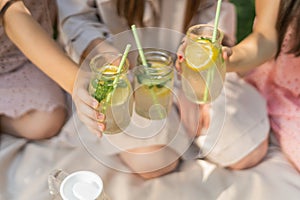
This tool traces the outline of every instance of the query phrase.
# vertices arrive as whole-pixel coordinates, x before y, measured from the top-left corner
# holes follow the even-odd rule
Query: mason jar
[[[135,108],[135,112],[139,115],[148,119],[154,120],[158,120],[166,118],[171,108],[173,95],[174,75],[174,60],[171,53],[165,50],[149,48],[150,49],[144,49],[145,58],[147,62],[147,66],[143,65],[140,56],[138,56],[137,61],[137,66],[133,69],[134,75],[134,90]]]
[[[128,78],[128,71],[129,65],[128,61],[125,62],[118,74],[118,66],[122,56],[122,54],[114,53],[101,53],[91,59],[90,66],[92,73],[92,75],[89,86],[89,92],[99,103],[99,112],[105,114],[106,118],[105,117],[106,128],[103,134],[114,134],[122,132],[129,125],[132,114],[133,105],[132,90],[131,84]]]
[[[209,103],[215,100],[220,94],[223,88],[226,70],[225,63],[222,56],[222,48],[221,44],[223,37],[223,33],[219,30],[217,30],[214,42],[213,40],[214,27],[209,25],[203,25],[199,24],[201,25],[196,25],[189,28],[186,35],[186,46],[184,54],[184,60],[181,64],[182,76],[181,80],[184,93],[188,99],[195,103],[200,104],[204,104]]]

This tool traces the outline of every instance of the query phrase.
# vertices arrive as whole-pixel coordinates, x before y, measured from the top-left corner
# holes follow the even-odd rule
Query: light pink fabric
[[[65,106],[64,94],[61,88],[49,78],[25,57],[25,56],[8,38],[5,33],[2,26],[0,26],[0,103],[0,115],[5,115],[11,117],[18,117],[31,110],[37,110],[50,111],[59,106]],[[54,0],[42,0],[38,1],[32,0],[25,0],[24,3],[29,9],[33,16],[52,37],[54,23],[56,14],[55,5],[56,5]]]
[[[274,60],[267,62],[248,75],[247,80],[258,88],[266,99],[268,104],[268,110],[270,118],[271,126],[274,131],[283,151],[300,172],[300,57],[296,57],[290,54],[285,53],[289,48],[289,44],[291,44],[291,31],[289,31],[284,40],[281,53],[276,61]]]

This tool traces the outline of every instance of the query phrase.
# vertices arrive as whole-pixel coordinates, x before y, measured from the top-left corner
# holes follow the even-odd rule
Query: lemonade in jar
[[[185,60],[181,63],[182,75],[182,84],[183,90],[187,98],[193,102],[198,104],[202,104],[209,103],[216,99],[220,94],[222,90],[226,71],[225,64],[222,57],[221,44],[223,34],[218,30],[215,43],[212,41],[212,37],[214,28],[213,26],[205,25],[196,25],[189,28],[187,32],[187,42],[184,54]]]
[[[135,77],[134,80],[134,86],[135,108],[136,113],[143,117],[153,120],[158,120],[166,118],[171,108],[173,95],[172,91],[174,83],[174,77],[173,60],[172,55],[168,52],[163,50],[157,49],[145,49],[144,54],[147,61],[147,66],[143,66],[139,56],[137,61],[138,65],[135,67],[134,72]]]
[[[118,63],[123,55],[115,53],[103,53],[96,56],[92,59],[90,63],[90,67],[92,71],[92,77],[89,86],[89,92],[99,103],[99,111],[106,115],[105,121],[106,125],[105,134],[114,134],[122,132],[129,125],[132,113],[133,102],[131,85],[128,79],[127,74],[129,65],[127,61],[125,63],[120,73],[117,73],[118,69]]]

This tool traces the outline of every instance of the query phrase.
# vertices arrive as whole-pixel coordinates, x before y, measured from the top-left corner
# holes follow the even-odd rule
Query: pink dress
[[[4,31],[2,26],[0,24],[0,115],[4,115],[15,118],[20,116],[31,110],[36,110],[51,111],[58,106],[65,106],[65,97],[64,93],[60,87],[48,77],[26,58],[24,54],[9,40]],[[25,0],[24,2],[31,12],[33,16],[52,37],[56,13],[55,0]]]
[[[300,57],[296,57],[293,55],[284,53],[289,49],[289,45],[291,42],[291,30],[286,35],[286,36],[281,49],[281,53],[277,60],[273,60],[266,63],[256,69],[245,78],[257,88],[267,100],[268,110],[271,126],[280,145],[282,150],[299,171],[300,171]]]

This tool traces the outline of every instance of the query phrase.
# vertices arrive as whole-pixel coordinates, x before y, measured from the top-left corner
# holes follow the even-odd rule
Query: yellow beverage
[[[139,86],[135,88],[135,110],[139,115],[149,119],[162,119],[166,117],[169,112],[172,101],[172,93],[171,89],[173,84],[173,76],[169,76],[169,77],[161,81],[145,79],[140,82],[137,78],[134,84]]]
[[[152,50],[150,51],[145,51],[145,55],[148,62],[148,66],[137,66],[134,71],[135,77],[134,85],[135,87],[134,95],[135,97],[135,109],[136,113],[143,117],[154,120],[157,120],[166,118],[170,110],[172,103],[172,92],[174,81],[174,72],[172,66],[172,61],[170,58],[169,62],[163,62],[165,61],[159,51],[157,52]],[[155,54],[157,56],[150,57]]]
[[[133,102],[131,85],[127,77],[126,69],[118,75],[117,72],[118,66],[112,65],[104,65],[96,72],[90,82],[89,88],[89,92],[92,96],[98,100],[100,106],[99,107],[100,111],[106,115],[106,129],[104,133],[109,134],[113,134],[122,132],[129,124],[132,113]],[[120,76],[115,86],[112,84],[117,76]]]
[[[185,59],[181,66],[182,70],[182,84],[183,90],[188,99],[195,103],[201,104],[208,103],[212,101],[218,97],[222,90],[226,71],[224,62],[223,62],[221,50],[221,36],[219,32],[219,40],[213,44],[211,41],[213,27],[202,25],[197,25],[190,28],[187,35],[187,45],[185,51]]]

